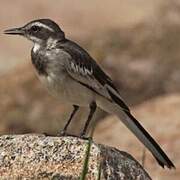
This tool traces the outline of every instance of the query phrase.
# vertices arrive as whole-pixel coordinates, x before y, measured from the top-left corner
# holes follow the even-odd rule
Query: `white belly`
[[[90,103],[95,100],[95,93],[84,86],[75,81],[68,76],[64,76],[58,77],[53,74],[49,74],[49,76],[39,76],[40,81],[45,85],[50,93],[51,94],[55,97],[57,98],[64,103],[69,103],[74,105],[85,106],[89,106]]]

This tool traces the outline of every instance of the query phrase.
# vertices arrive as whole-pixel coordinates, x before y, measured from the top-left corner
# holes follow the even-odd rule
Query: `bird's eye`
[[[37,32],[40,31],[40,27],[36,26],[32,26],[31,29],[33,32]]]

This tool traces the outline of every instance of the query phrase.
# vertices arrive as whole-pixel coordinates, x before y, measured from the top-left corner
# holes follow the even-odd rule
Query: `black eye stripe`
[[[31,27],[31,30],[34,32],[40,31],[41,28],[38,26],[35,25]]]

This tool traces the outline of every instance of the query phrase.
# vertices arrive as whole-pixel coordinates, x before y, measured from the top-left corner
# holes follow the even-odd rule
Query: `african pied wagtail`
[[[150,151],[157,161],[162,167],[166,166],[169,168],[176,168],[161,148],[150,135],[132,115],[129,108],[123,101],[118,91],[111,80],[102,70],[90,55],[82,48],[74,42],[67,40],[64,33],[56,23],[49,19],[39,19],[30,22],[23,27],[10,29],[5,31],[5,34],[19,35],[23,36],[32,41],[34,45],[31,52],[32,62],[37,71],[38,77],[42,82],[54,96],[63,102],[73,104],[74,109],[61,134],[65,134],[68,126],[80,106],[88,107],[90,108],[90,112],[81,135],[84,136],[97,106],[107,112],[116,114],[121,120]]]

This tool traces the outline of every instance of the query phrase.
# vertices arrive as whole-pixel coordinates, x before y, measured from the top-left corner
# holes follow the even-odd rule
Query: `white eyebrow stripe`
[[[41,27],[42,27],[51,31],[54,32],[54,30],[50,27],[44,24],[39,22],[36,22],[32,24],[32,26],[35,25]]]

